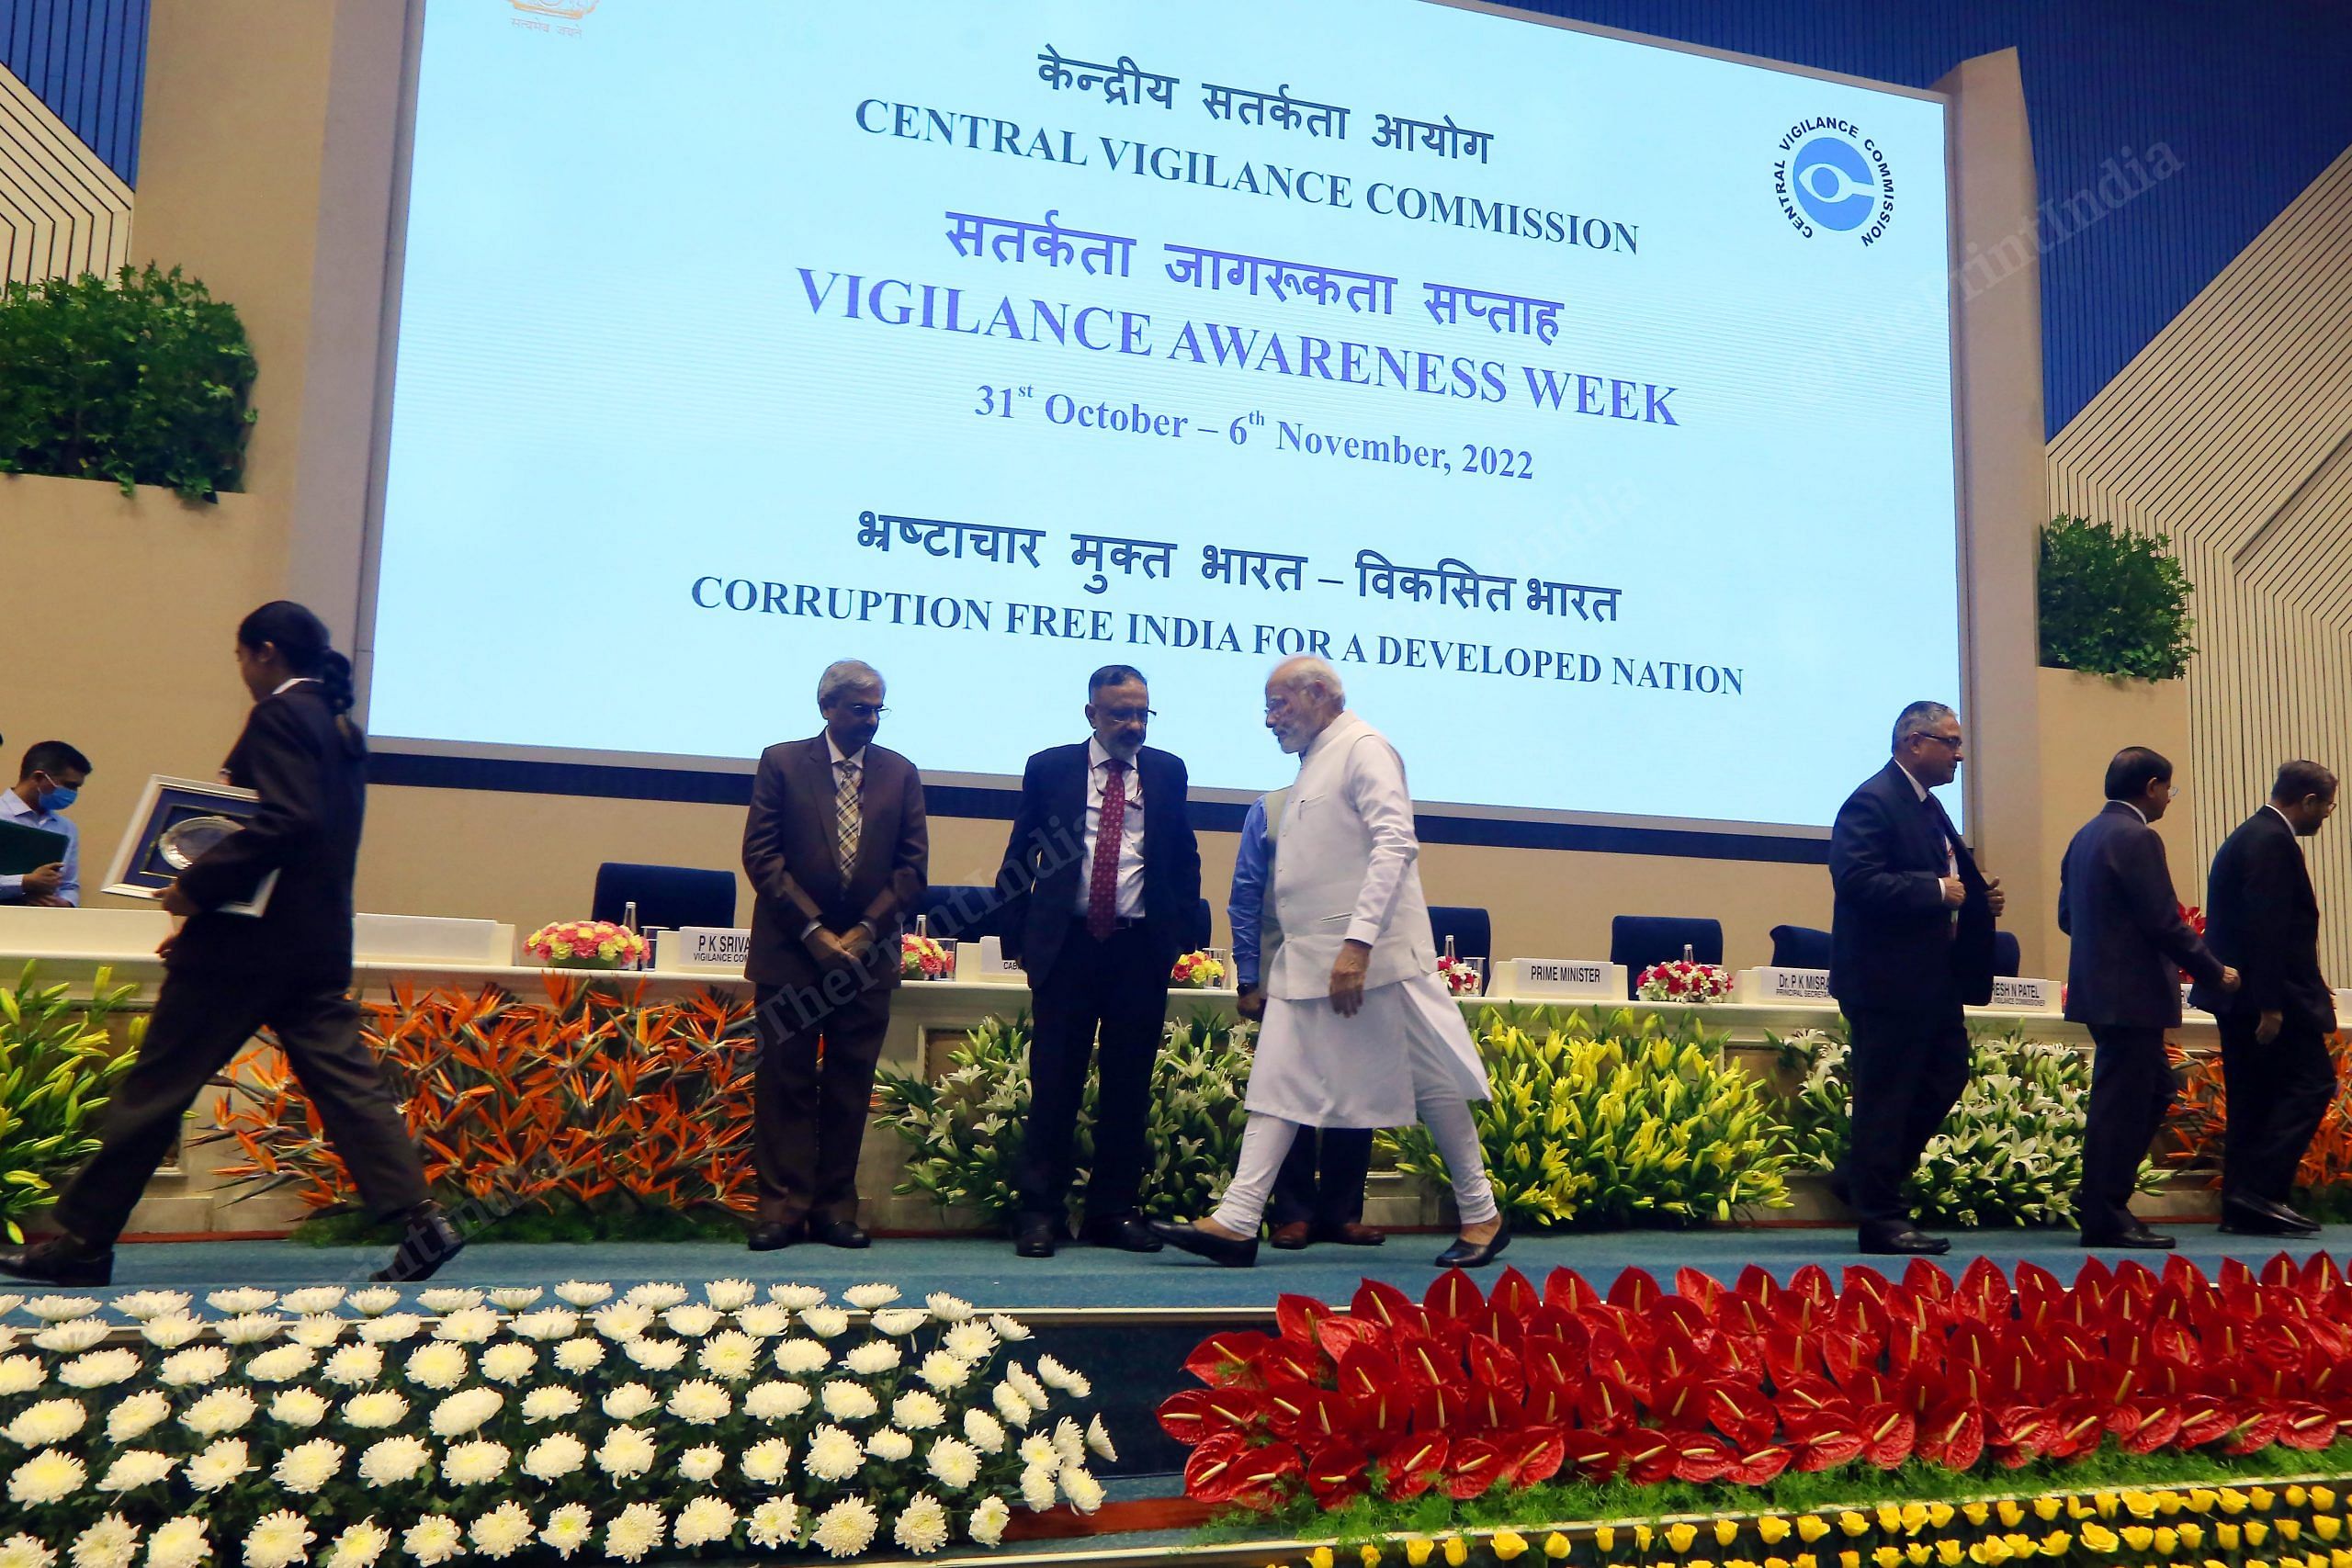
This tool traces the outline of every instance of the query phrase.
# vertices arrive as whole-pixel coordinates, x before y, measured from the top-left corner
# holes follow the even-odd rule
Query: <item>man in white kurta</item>
[[[1302,764],[1285,810],[1271,900],[1283,940],[1265,981],[1267,1005],[1246,1098],[1250,1114],[1236,1175],[1213,1217],[1186,1227],[1155,1221],[1154,1231],[1171,1245],[1235,1267],[1253,1263],[1262,1212],[1282,1162],[1300,1127],[1386,1128],[1419,1121],[1431,1131],[1453,1183],[1462,1235],[1438,1260],[1442,1267],[1487,1263],[1507,1243],[1467,1101],[1488,1098],[1487,1077],[1459,1010],[1441,980],[1417,863],[1419,849],[1402,761],[1385,738],[1347,709],[1338,674],[1320,660],[1296,659],[1279,666],[1267,684],[1267,726]]]

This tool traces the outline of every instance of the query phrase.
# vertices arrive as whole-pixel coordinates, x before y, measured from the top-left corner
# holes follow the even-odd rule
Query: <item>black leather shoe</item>
[[[864,1249],[871,1246],[871,1236],[851,1219],[821,1222],[811,1219],[807,1225],[808,1239],[831,1247],[846,1249]]]
[[[390,1263],[370,1277],[378,1282],[418,1282],[428,1279],[466,1247],[466,1238],[456,1227],[437,1203],[429,1200],[410,1213],[406,1233]]]
[[[2258,1235],[2275,1237],[2301,1237],[2314,1235],[2318,1227],[2307,1220],[2300,1224],[2279,1206],[2260,1199],[2224,1197],[2222,1206],[2222,1218],[2219,1229],[2222,1234]]]
[[[1510,1235],[1507,1224],[1499,1224],[1494,1235],[1484,1243],[1472,1243],[1459,1236],[1434,1259],[1435,1267],[1472,1269],[1487,1265],[1508,1247]]]
[[[1947,1238],[1932,1235],[1907,1225],[1890,1225],[1882,1227],[1864,1227],[1858,1234],[1858,1250],[1864,1254],[1906,1256],[1939,1256],[1949,1252],[1951,1245]]]
[[[1148,1222],[1150,1232],[1163,1244],[1228,1268],[1254,1268],[1259,1243],[1256,1237],[1231,1238],[1184,1224],[1156,1219]]]
[[[796,1224],[767,1222],[754,1226],[747,1237],[747,1249],[756,1252],[780,1250],[792,1245],[800,1236],[800,1226]]]
[[[1015,1219],[1013,1242],[1017,1256],[1027,1258],[1050,1258],[1056,1255],[1057,1239],[1054,1223],[1046,1216],[1023,1214]]]
[[[1376,1247],[1385,1245],[1386,1232],[1360,1222],[1345,1222],[1334,1226],[1317,1226],[1313,1230],[1311,1239],[1317,1242],[1355,1247]]]
[[[2131,1231],[2109,1233],[2086,1231],[2081,1235],[2080,1245],[2086,1248],[2114,1248],[2167,1250],[2177,1247],[2177,1237],[2141,1227]]]
[[[26,1280],[74,1287],[110,1285],[113,1252],[110,1247],[88,1247],[70,1237],[57,1236],[23,1247],[0,1248],[0,1273]]]
[[[2322,1227],[2321,1223],[2303,1214],[2284,1201],[2278,1201],[2270,1205],[2288,1222],[2312,1234],[2316,1234]]]
[[[1089,1245],[1138,1253],[1157,1253],[1163,1245],[1139,1215],[1128,1214],[1100,1217],[1087,1221],[1081,1228],[1080,1239]]]

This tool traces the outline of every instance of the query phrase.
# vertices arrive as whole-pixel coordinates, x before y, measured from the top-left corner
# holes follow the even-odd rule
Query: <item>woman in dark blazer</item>
[[[0,1272],[64,1285],[110,1284],[113,1245],[194,1100],[260,1028],[271,1029],[369,1210],[407,1226],[399,1253],[375,1279],[402,1282],[428,1278],[465,1243],[428,1192],[422,1162],[375,1058],[359,1041],[359,1010],[349,995],[353,951],[353,887],[365,806],[367,743],[347,713],[354,702],[350,667],[316,615],[300,604],[278,600],[247,615],[237,631],[237,669],[255,705],[222,770],[223,782],[257,792],[259,810],[246,825],[188,866],[165,892],[163,907],[187,923],[160,948],[166,972],[137,1059],[106,1106],[99,1149],[60,1197],[53,1214],[63,1234],[28,1247],[0,1250]],[[224,910],[267,894],[258,917]]]

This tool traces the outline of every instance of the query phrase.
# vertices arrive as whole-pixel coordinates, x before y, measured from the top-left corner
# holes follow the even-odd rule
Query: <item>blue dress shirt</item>
[[[35,829],[64,835],[67,842],[61,857],[64,872],[56,894],[69,905],[79,906],[78,827],[63,814],[47,812],[25,802],[13,787],[0,789],[0,818]],[[0,904],[17,904],[25,901],[22,875],[0,875]]]
[[[1259,985],[1261,966],[1261,933],[1269,863],[1265,799],[1262,795],[1250,806],[1242,829],[1227,907],[1238,988],[1247,990]]]

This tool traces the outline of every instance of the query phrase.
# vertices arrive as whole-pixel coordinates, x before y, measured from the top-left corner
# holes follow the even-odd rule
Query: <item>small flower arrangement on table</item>
[[[1210,988],[1224,985],[1227,976],[1227,966],[1206,950],[1198,950],[1178,956],[1171,969],[1170,979],[1172,987],[1193,988]]]
[[[1685,960],[1676,960],[1653,964],[1640,974],[1637,989],[1640,999],[1712,1004],[1728,999],[1732,989],[1732,978],[1728,971],[1719,966]]]
[[[936,940],[925,934],[907,931],[901,938],[901,978],[905,980],[936,980],[951,976],[955,968],[955,959],[952,952]]]
[[[1482,987],[1483,977],[1475,964],[1450,954],[1440,957],[1437,973],[1452,996],[1460,997],[1478,994]]]
[[[641,964],[650,948],[643,935],[608,921],[578,920],[554,923],[534,931],[526,941],[526,951],[546,967],[613,970]]]

